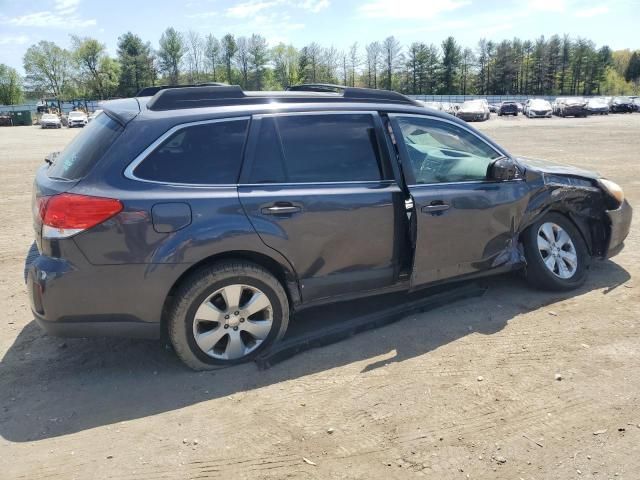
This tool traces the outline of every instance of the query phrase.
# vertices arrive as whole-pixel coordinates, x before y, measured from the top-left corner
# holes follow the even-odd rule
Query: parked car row
[[[490,104],[484,99],[478,99],[468,100],[462,103],[455,103],[431,101],[418,101],[425,107],[445,112],[467,121],[484,121],[490,119],[490,113],[495,113],[499,116],[511,115],[516,116],[521,113],[529,118],[550,118],[554,115],[562,117],[585,117],[589,115],[606,115],[610,113],[623,113],[640,112],[640,97],[593,97],[589,98],[577,97],[557,97],[553,103],[543,99],[529,99],[522,103],[514,101],[505,101],[495,104]]]
[[[75,111],[71,111],[68,115],[64,116],[53,113],[43,113],[38,124],[43,128],[61,128],[64,124],[69,128],[79,127],[81,128],[87,125],[91,121],[95,119],[97,115],[103,111],[101,110],[96,110],[88,116],[85,112],[79,110]]]

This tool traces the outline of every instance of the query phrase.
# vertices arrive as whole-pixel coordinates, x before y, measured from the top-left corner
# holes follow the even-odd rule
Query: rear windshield
[[[99,115],[83,129],[65,149],[56,157],[54,162],[48,170],[49,177],[70,180],[76,180],[84,177],[103,155],[122,131],[122,126],[107,115]]]

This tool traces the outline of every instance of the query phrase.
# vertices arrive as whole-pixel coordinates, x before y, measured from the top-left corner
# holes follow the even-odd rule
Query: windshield
[[[104,154],[122,131],[122,126],[107,115],[99,115],[94,121],[90,122],[56,158],[53,164],[48,171],[48,175],[52,178],[58,178],[68,180],[75,180],[84,177],[95,164]]]
[[[482,110],[483,108],[483,102],[478,100],[473,100],[475,101],[466,101],[462,104],[461,109],[467,109],[472,110],[470,109],[478,110]]]
[[[550,109],[551,107],[550,103],[544,100],[532,100],[530,103],[530,108],[545,108]]]
[[[83,117],[84,115],[84,113],[80,112],[70,112],[69,115],[69,117]]]
[[[42,119],[47,120],[57,119],[57,116],[53,114],[44,114],[42,117]]]

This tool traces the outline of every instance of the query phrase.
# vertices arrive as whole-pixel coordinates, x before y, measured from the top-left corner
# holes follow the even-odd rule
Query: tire
[[[289,316],[289,304],[283,287],[273,275],[258,265],[243,261],[224,261],[197,271],[186,279],[175,294],[176,299],[170,309],[168,319],[168,331],[171,342],[179,358],[192,370],[209,370],[246,362],[254,358],[283,336],[288,326]],[[267,305],[251,314],[249,305],[259,298],[256,308]],[[232,306],[227,304],[227,298],[231,299]],[[259,333],[255,338],[250,332]],[[198,345],[205,345],[206,351]]]
[[[25,258],[24,271],[24,279],[25,285],[27,282],[28,271],[30,266],[33,262],[40,254],[38,250],[37,246],[35,242],[33,242],[30,247]]]
[[[542,290],[563,291],[577,288],[585,282],[589,269],[591,258],[582,235],[568,218],[558,213],[549,213],[538,220],[526,229],[522,236],[525,257],[527,262],[526,277],[529,284],[534,287]],[[552,242],[544,243],[549,233],[555,237],[555,248]],[[560,230],[565,232],[571,244],[571,248],[562,234]],[[571,263],[571,254],[576,262],[574,267]],[[550,232],[549,225],[553,226]],[[550,260],[545,263],[545,258]],[[538,238],[542,239],[540,244]]]

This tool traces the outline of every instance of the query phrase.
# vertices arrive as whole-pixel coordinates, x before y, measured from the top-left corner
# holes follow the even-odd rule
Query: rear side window
[[[198,184],[207,185],[236,183],[240,170],[248,120],[244,119],[207,123],[185,127],[175,132],[141,162],[134,170],[134,175],[140,179],[170,183]]]
[[[48,177],[75,180],[84,177],[103,155],[123,130],[122,126],[107,115],[99,115],[94,121],[90,122],[56,158],[48,170]]]
[[[281,116],[274,118],[267,117],[262,120],[257,149],[250,177],[250,183],[305,183],[328,182],[373,181],[381,179],[380,158],[373,119],[370,114],[323,114],[319,115],[303,115]]]

